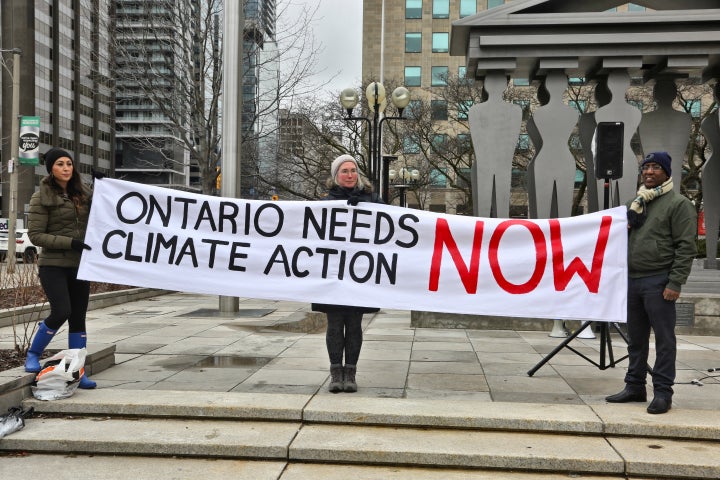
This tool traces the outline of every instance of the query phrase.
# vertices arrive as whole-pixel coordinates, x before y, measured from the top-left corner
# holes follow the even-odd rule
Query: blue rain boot
[[[40,361],[40,357],[56,333],[56,331],[48,329],[43,322],[41,322],[30,347],[28,350],[25,365],[25,371],[28,372],[35,373],[40,372],[41,368]]]
[[[68,345],[70,349],[77,349],[86,348],[87,341],[87,337],[85,332],[78,332],[74,333],[69,333],[68,340]],[[84,389],[92,389],[96,388],[97,384],[93,381],[89,379],[85,374],[80,379],[79,388]]]

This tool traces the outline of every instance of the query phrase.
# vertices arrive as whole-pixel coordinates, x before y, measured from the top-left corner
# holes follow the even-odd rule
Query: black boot
[[[328,389],[331,393],[338,393],[343,391],[343,369],[342,365],[337,364],[332,364],[330,367],[330,371],[331,377]]]
[[[663,414],[670,410],[672,404],[671,397],[664,396],[660,395],[655,395],[651,403],[647,408],[647,412],[651,414]]]
[[[642,402],[645,402],[647,399],[647,395],[646,391],[644,387],[633,387],[626,385],[624,389],[620,392],[616,394],[612,395],[605,398],[606,401],[612,403]]]
[[[345,365],[344,370],[344,391],[350,393],[357,392],[357,385],[355,377],[356,375],[356,366]]]

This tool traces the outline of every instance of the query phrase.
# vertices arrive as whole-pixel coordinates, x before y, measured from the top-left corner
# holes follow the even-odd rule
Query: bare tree
[[[149,118],[138,118],[142,122],[155,124],[151,132],[136,132],[125,137],[133,152],[133,160],[141,167],[150,167],[158,164],[178,170],[188,170],[191,164],[198,169],[201,192],[209,194],[215,193],[219,173],[222,117],[222,103],[237,99],[222,99],[223,0],[205,0],[201,2],[177,2],[173,0],[147,0],[135,3],[132,9],[121,9],[110,12],[111,50],[116,69],[118,112],[123,112],[123,104],[141,105],[145,112],[153,112]],[[317,8],[293,10],[289,19],[288,2],[279,2],[277,14],[277,24],[266,25],[254,18],[246,19],[243,54],[243,95],[252,100],[244,102],[242,116],[243,174],[253,186],[259,185],[262,159],[258,145],[266,138],[271,146],[277,137],[277,112],[281,102],[293,103],[295,97],[307,94],[310,90],[308,79],[314,72],[318,50],[309,31]],[[268,148],[271,161],[275,161],[274,150]]]

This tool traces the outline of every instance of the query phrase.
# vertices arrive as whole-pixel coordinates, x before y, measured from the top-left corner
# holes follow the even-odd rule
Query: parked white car
[[[30,263],[34,262],[41,251],[41,247],[35,246],[29,239],[27,229],[16,229],[16,256],[21,259],[26,263]],[[4,261],[7,255],[8,249],[8,231],[0,232],[0,261]]]

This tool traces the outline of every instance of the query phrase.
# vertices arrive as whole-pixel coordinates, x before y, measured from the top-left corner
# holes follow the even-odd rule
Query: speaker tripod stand
[[[586,328],[595,322],[588,321],[584,321],[579,328],[558,345],[555,349],[531,369],[527,372],[528,376],[533,376],[535,372],[543,366],[563,348],[567,348],[597,367],[601,370],[613,367],[619,362],[628,357],[628,354],[619,359],[615,360],[612,347],[612,342],[609,329],[609,324],[616,330],[627,344],[628,340],[626,336],[615,322],[596,322],[600,324],[600,359],[599,363],[591,359],[568,344],[574,339]],[[609,209],[610,189],[610,177],[604,178],[604,209]],[[606,357],[609,357],[609,363],[606,363]]]
[[[602,370],[609,368],[614,368],[617,363],[628,357],[628,354],[616,360],[613,353],[612,342],[609,329],[610,324],[623,339],[627,343],[628,339],[616,323],[599,322],[600,338],[600,359],[598,363],[568,344],[574,339],[586,328],[595,322],[584,321],[578,329],[569,336],[552,351],[530,370],[526,373],[531,376],[544,365],[562,349],[566,348]],[[609,363],[606,363],[606,358],[609,358]]]

